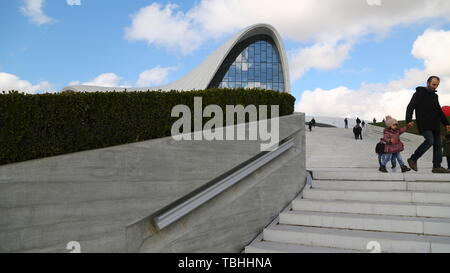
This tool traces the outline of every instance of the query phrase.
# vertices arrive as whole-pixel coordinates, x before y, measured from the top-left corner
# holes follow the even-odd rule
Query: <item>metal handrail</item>
[[[270,151],[266,151],[262,152],[250,159],[227,172],[212,180],[200,188],[181,198],[157,212],[151,217],[154,225],[159,231],[170,225],[221,193],[273,160],[294,146],[294,135],[300,131],[300,129],[278,143],[278,147]]]

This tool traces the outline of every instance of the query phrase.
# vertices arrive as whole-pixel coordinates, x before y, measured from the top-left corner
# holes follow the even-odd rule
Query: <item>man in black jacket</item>
[[[450,124],[442,111],[441,107],[438,100],[437,90],[436,90],[440,83],[440,79],[436,76],[431,76],[427,82],[427,87],[417,87],[415,92],[407,108],[406,115],[406,123],[411,122],[413,113],[415,111],[418,130],[424,136],[425,140],[408,160],[408,164],[413,170],[417,171],[417,160],[433,145],[433,173],[449,173],[449,171],[441,167],[442,159],[442,146],[440,138],[440,125],[441,121],[450,130]]]

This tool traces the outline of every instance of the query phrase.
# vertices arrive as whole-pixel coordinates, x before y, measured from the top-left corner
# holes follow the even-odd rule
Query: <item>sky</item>
[[[406,107],[417,86],[425,85],[428,76],[437,75],[442,79],[438,94],[442,106],[450,104],[450,1],[445,0],[195,0],[152,1],[146,0],[111,1],[107,0],[1,0],[0,6],[0,90],[17,90],[28,93],[59,92],[64,86],[83,84],[104,86],[145,87],[167,84],[181,78],[197,66],[231,36],[252,24],[265,23],[273,25],[280,33],[287,52],[291,81],[291,93],[296,99],[296,111],[304,112],[309,116],[358,117],[370,120],[390,115],[398,119],[404,119]]]

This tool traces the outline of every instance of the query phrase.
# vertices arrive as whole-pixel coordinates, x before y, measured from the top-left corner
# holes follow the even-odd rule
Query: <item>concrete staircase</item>
[[[292,201],[291,206],[284,210],[275,221],[266,228],[261,235],[245,248],[246,253],[292,252],[296,253],[372,252],[390,252],[423,253],[450,252],[450,175],[429,174],[430,180],[424,182],[422,174],[411,173],[403,174],[398,172],[383,174],[372,171],[360,172],[340,169],[340,171],[315,171],[313,182],[303,191],[302,195]]]

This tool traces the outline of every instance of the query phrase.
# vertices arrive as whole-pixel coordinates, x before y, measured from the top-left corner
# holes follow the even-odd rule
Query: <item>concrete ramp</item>
[[[0,166],[0,252],[47,252],[66,253],[74,241],[82,253],[101,252],[239,252],[253,239],[268,222],[300,192],[305,182],[296,178],[305,176],[304,125],[304,115],[299,113],[280,118],[280,140],[290,138],[291,147],[269,160],[261,156],[266,161],[242,175],[240,180],[216,196],[204,202],[197,208],[162,230],[155,230],[151,224],[154,214],[201,189],[210,189],[210,183],[244,163],[260,155],[262,141],[243,140],[239,141],[204,140],[194,141],[176,141],[170,137],[47,158]]]

